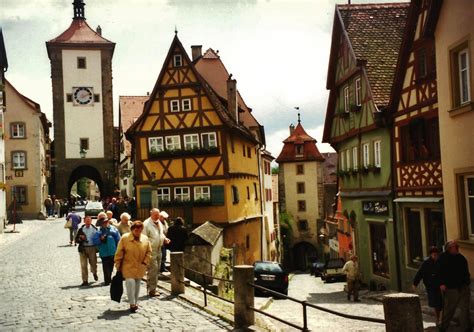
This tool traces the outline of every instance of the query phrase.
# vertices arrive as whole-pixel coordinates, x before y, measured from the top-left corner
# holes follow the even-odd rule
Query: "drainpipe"
[[[398,234],[398,224],[396,203],[393,201],[395,198],[395,192],[396,180],[395,175],[396,169],[393,162],[396,158],[395,144],[394,139],[393,130],[393,118],[390,118],[389,124],[390,132],[390,139],[391,153],[392,155],[390,169],[391,167],[391,181],[392,203],[392,211],[393,225],[395,248],[396,271],[397,277],[397,290],[400,291],[402,290],[401,274],[400,259],[399,245]],[[390,113],[389,116],[392,116],[391,108],[389,108]]]
[[[264,224],[264,218],[263,214],[264,208],[263,197],[264,197],[262,192],[263,183],[264,180],[262,176],[261,163],[261,158],[262,158],[261,154],[263,145],[259,143],[257,148],[258,154],[257,160],[258,164],[259,183],[260,193],[260,204],[261,226],[260,247],[260,260],[264,260],[263,257],[263,245],[264,229],[265,231]]]

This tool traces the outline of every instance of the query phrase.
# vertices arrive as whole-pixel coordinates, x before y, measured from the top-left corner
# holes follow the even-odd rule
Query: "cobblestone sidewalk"
[[[63,219],[55,221],[27,221],[16,227],[21,233],[9,234],[0,234],[0,330],[5,331],[44,329],[71,330],[98,330],[104,328],[108,330],[162,330],[185,331],[208,331],[231,330],[232,328],[227,322],[185,302],[170,296],[165,292],[160,297],[151,299],[146,296],[145,284],[140,294],[144,295],[139,299],[140,310],[135,314],[129,314],[125,294],[121,303],[112,302],[109,297],[109,287],[102,286],[103,277],[100,263],[98,264],[99,282],[94,283],[89,287],[80,287],[81,279],[77,247],[68,246],[68,231],[63,228]]]

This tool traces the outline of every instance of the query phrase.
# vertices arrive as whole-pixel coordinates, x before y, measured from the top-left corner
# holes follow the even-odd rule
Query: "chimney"
[[[294,124],[292,124],[289,126],[290,136],[294,133],[295,128]]]
[[[99,24],[96,29],[97,34],[101,35],[102,37],[102,29]]]
[[[191,46],[192,52],[192,60],[194,61],[201,56],[202,56],[202,45],[193,45]]]
[[[237,96],[237,90],[236,86],[237,82],[235,79],[232,79],[232,74],[230,74],[228,79],[227,80],[227,94],[228,110],[232,118],[238,123],[239,121],[238,109]]]

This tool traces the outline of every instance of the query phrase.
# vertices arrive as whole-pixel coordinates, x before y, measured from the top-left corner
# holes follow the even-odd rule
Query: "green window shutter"
[[[222,185],[219,185],[215,186],[211,186],[211,197],[212,205],[216,205],[214,206],[220,205],[224,205],[224,186]]]
[[[140,208],[151,208],[151,196],[152,189],[150,188],[141,188],[140,191]]]

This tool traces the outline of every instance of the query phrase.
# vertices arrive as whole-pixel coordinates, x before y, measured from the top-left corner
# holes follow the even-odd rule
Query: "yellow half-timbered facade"
[[[146,218],[150,207],[157,207],[170,213],[172,218],[182,216],[189,227],[195,227],[207,221],[213,222],[224,228],[224,246],[235,248],[236,264],[251,263],[261,258],[262,234],[262,210],[259,174],[260,152],[262,145],[263,128],[257,123],[241,99],[236,87],[236,80],[230,75],[219,81],[208,82],[202,77],[210,73],[206,70],[222,63],[215,52],[206,52],[205,56],[193,49],[193,61],[189,58],[177,36],[175,36],[157,81],[141,115],[125,134],[132,143],[132,154],[136,174],[135,187],[140,218]],[[218,62],[206,61],[207,53],[216,55]],[[204,68],[201,75],[196,66],[201,60]]]

